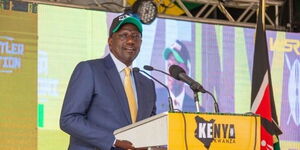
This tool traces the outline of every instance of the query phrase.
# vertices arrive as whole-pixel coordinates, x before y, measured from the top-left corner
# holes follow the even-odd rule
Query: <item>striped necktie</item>
[[[131,117],[132,123],[135,123],[136,122],[137,112],[137,107],[134,93],[130,76],[130,70],[131,72],[130,68],[127,67],[123,70],[125,71],[124,86],[124,87],[126,94],[129,106]]]

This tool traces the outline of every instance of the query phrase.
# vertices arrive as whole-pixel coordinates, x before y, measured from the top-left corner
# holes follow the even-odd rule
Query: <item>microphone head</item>
[[[137,67],[135,67],[131,70],[133,70],[133,72],[139,72],[141,70]]]
[[[151,71],[155,69],[153,67],[148,65],[144,65],[143,69],[144,68],[146,70]]]
[[[184,73],[185,75],[186,71],[185,73],[184,69],[177,65],[171,65],[169,68],[169,72],[171,76],[178,80],[180,80],[179,75],[180,73]]]

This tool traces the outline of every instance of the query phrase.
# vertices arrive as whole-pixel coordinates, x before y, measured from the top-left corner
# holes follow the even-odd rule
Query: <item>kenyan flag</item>
[[[259,11],[257,22],[256,32],[255,39],[255,48],[253,64],[252,82],[251,101],[251,110],[252,112],[261,116],[261,124],[262,122],[261,131],[261,139],[260,143],[261,147],[261,150],[280,150],[278,135],[282,133],[278,126],[277,127],[278,121],[274,102],[273,93],[271,79],[271,75],[269,63],[268,51],[266,37],[265,26],[264,21],[265,7],[265,0],[260,0]]]

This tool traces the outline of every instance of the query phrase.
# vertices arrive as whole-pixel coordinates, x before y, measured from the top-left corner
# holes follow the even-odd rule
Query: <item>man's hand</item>
[[[124,140],[116,140],[115,145],[115,147],[120,148],[127,150],[134,150],[135,148],[132,144],[131,142]]]

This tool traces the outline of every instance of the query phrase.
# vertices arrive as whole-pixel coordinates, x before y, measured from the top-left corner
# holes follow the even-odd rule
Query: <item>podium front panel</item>
[[[186,113],[168,113],[168,150],[185,150],[187,145],[189,150],[218,150],[222,149],[239,150],[260,150],[260,117],[256,116],[227,114],[208,114]]]

